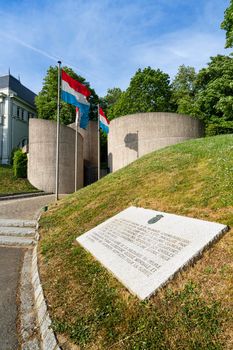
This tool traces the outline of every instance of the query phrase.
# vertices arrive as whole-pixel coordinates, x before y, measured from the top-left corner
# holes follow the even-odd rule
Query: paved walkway
[[[29,198],[13,200],[6,200],[0,201],[0,218],[17,219],[25,219],[30,220],[37,219],[40,209],[44,206],[54,201],[55,197],[55,195],[49,195],[45,196]]]
[[[24,253],[23,249],[0,247],[0,350],[10,350],[18,349],[17,331],[16,327],[17,311],[16,299],[17,291],[17,287],[20,269]]]
[[[11,350],[18,349],[18,340],[16,323],[17,321],[17,291],[22,263],[25,251],[25,247],[24,249],[16,247],[15,248],[5,247],[1,246],[0,249],[0,350]],[[55,195],[44,196],[31,198],[0,201],[0,219],[18,219],[33,220],[37,219],[41,208],[46,205],[54,201]]]

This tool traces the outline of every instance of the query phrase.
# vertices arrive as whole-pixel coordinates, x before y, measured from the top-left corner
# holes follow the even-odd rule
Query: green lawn
[[[0,195],[14,194],[18,193],[31,192],[37,192],[38,190],[31,185],[27,179],[16,179],[13,174],[13,171],[12,166],[6,166],[0,165]]]
[[[75,238],[131,205],[179,214],[222,223],[233,226],[233,135],[226,135],[189,141],[148,154],[127,167],[105,177],[98,182],[79,191],[50,206],[49,211],[42,216],[40,229],[41,239],[39,243],[39,262],[43,286],[53,322],[53,326],[64,349],[122,349],[126,350],[163,349],[224,350],[233,348],[233,321],[232,317],[233,297],[233,233],[232,229],[219,241],[204,253],[201,259],[181,273],[171,282],[147,301],[141,302],[133,296],[105,269],[88,253],[75,242]]]

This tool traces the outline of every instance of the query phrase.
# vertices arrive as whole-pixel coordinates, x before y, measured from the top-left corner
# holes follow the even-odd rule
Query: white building
[[[36,94],[21,84],[21,81],[9,74],[4,76],[0,76],[0,164],[9,164],[12,150],[18,147],[22,147],[28,144],[28,130],[29,118],[33,118],[36,117],[36,110],[34,102]]]

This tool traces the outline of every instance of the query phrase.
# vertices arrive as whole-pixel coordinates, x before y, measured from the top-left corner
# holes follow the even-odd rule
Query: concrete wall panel
[[[85,185],[88,185],[98,180],[98,125],[97,121],[94,121],[90,120],[87,129],[85,130],[81,128],[78,128],[78,132],[83,136],[83,147],[84,167],[84,171],[85,177],[84,181]],[[75,123],[73,123],[68,126],[74,129],[76,128]]]
[[[56,184],[56,172],[55,168],[56,162],[56,122],[40,119],[30,119],[29,126],[29,150],[28,173],[28,178],[32,185],[41,190],[54,193]],[[60,125],[59,161],[59,193],[70,193],[74,192],[74,174],[75,152],[75,131],[67,126]],[[83,137],[78,133],[78,189],[83,187]]]
[[[92,165],[97,167],[98,165],[98,125],[97,121],[94,121],[90,120],[88,124],[88,125],[87,129],[83,129],[78,127],[78,131],[83,137],[83,153],[84,159],[90,161]],[[75,123],[74,123],[67,125],[70,127],[75,130]]]
[[[141,113],[125,116],[112,120],[110,124],[110,130],[108,138],[108,155],[110,171],[115,171],[127,165],[142,156],[155,150],[190,139],[198,138],[203,136],[204,131],[202,123],[197,119],[189,116],[176,114],[174,113],[153,112],[151,113]]]

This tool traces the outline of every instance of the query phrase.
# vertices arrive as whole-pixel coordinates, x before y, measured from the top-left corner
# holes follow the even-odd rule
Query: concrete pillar
[[[29,124],[29,150],[28,173],[28,178],[32,185],[41,190],[54,193],[55,191],[55,175],[56,153],[56,122],[40,119],[30,119]],[[61,125],[60,129],[59,158],[59,193],[70,193],[74,192],[74,181],[75,131],[65,125]],[[83,187],[83,138],[79,133],[78,138],[78,188]]]

